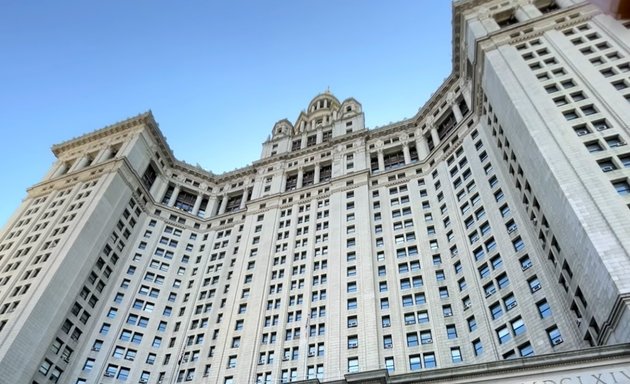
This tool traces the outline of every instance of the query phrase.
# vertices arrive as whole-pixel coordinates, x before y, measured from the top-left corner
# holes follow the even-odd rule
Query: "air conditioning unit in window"
[[[541,286],[540,285],[536,285],[532,287],[531,290],[532,292],[536,292],[536,291],[540,290]]]
[[[139,380],[139,382],[140,384],[144,384],[148,383],[148,380],[144,379],[143,379]]]
[[[353,328],[357,327],[357,323],[352,323],[348,325],[348,328]]]
[[[432,344],[433,342],[433,340],[429,338],[430,339],[426,339],[424,343],[427,344]]]
[[[358,345],[356,344],[350,344],[352,345],[348,345],[349,350],[350,349],[354,349],[358,348]]]
[[[284,356],[282,359],[282,361],[289,361],[289,357],[288,356]]]
[[[385,344],[384,347],[384,349],[391,349],[393,348],[393,344]]]
[[[589,133],[588,131],[578,131],[576,132],[578,136],[583,136]]]
[[[514,308],[517,304],[517,302],[511,302],[507,307],[508,310]]]
[[[385,324],[384,323],[383,328],[386,328],[391,327],[391,324]]]
[[[557,345],[563,342],[563,339],[560,337],[556,338],[552,340],[553,345]]]
[[[524,271],[529,269],[530,267],[531,269],[532,264],[527,264],[523,266],[522,265],[522,270]]]
[[[602,171],[607,172],[613,171],[614,170],[613,166],[607,165],[601,167]]]
[[[115,375],[116,374],[109,372],[107,372],[103,375],[106,377],[114,377]]]
[[[487,298],[491,296],[494,292],[486,292],[485,298],[486,297]]]

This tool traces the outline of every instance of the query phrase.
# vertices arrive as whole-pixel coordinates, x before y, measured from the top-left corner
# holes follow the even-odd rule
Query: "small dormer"
[[[349,98],[341,102],[333,130],[333,136],[336,137],[365,129],[364,121],[364,117],[361,104],[353,98]]]
[[[272,135],[263,143],[263,149],[261,157],[264,158],[287,152],[294,132],[294,128],[290,121],[286,119],[282,119],[274,124],[272,131]]]
[[[340,107],[339,118],[343,118],[362,113],[362,107],[360,103],[353,98],[349,98],[344,100]]]
[[[272,140],[274,140],[281,137],[289,136],[292,134],[293,130],[293,125],[287,119],[283,119],[275,123],[275,124],[272,131]]]

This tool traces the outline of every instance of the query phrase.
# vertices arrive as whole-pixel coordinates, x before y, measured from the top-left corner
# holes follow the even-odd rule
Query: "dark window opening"
[[[384,164],[385,170],[388,170],[405,164],[404,155],[402,150],[399,150],[399,151],[387,154],[384,155]]]
[[[314,170],[312,170],[304,172],[303,177],[303,181],[302,185],[305,186],[313,185],[314,183],[314,178],[315,174]]]
[[[154,168],[152,164],[149,164],[142,177],[142,181],[144,185],[147,189],[150,189],[155,181],[157,177],[157,173]]]
[[[163,205],[164,204],[168,204],[168,203],[170,200],[174,191],[174,186],[170,184],[162,200]]]
[[[318,181],[322,182],[327,181],[331,179],[332,171],[332,166],[330,165],[326,165],[328,166],[322,166],[320,169],[320,180]]]
[[[188,212],[192,212],[197,197],[196,195],[183,190],[179,192],[179,193],[175,202],[175,207]]]
[[[238,196],[234,196],[228,197],[228,199],[226,207],[226,212],[232,212],[237,210],[240,209],[240,205],[243,197],[242,195],[236,195]]]
[[[285,190],[288,191],[293,190],[297,188],[297,185],[298,177],[296,173],[295,175],[291,175],[287,176],[286,185],[286,186]]]
[[[451,131],[455,128],[457,122],[454,115],[452,111],[443,118],[437,126],[437,130],[439,139],[442,140]]]

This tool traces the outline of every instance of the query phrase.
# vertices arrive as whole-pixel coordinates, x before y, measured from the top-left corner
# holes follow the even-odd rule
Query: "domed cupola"
[[[296,123],[296,126],[300,132],[307,131],[330,125],[337,119],[338,112],[341,105],[337,98],[327,90],[327,91],[316,96],[309,104],[307,111],[301,115]]]
[[[340,105],[339,100],[328,90],[318,95],[309,103],[308,111],[309,115],[319,111],[326,111],[330,112],[334,110],[338,110]]]

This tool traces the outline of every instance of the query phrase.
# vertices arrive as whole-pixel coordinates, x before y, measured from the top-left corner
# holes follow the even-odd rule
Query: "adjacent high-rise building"
[[[579,0],[464,0],[453,3],[453,72],[414,117],[375,129],[366,129],[361,103],[351,97],[341,101],[328,92],[316,96],[294,122],[284,119],[275,124],[258,161],[232,172],[216,174],[176,159],[149,112],[53,146],[57,160],[45,177],[33,187],[0,234],[0,383],[277,383],[301,381],[347,383],[491,382],[630,383],[630,188],[630,26]]]

